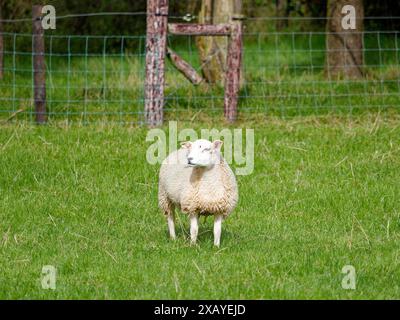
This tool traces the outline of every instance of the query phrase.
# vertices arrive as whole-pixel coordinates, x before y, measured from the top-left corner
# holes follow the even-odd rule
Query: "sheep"
[[[190,219],[190,231],[191,245],[197,242],[199,216],[205,216],[214,215],[214,246],[220,247],[220,242],[222,221],[233,211],[238,201],[238,189],[235,176],[228,164],[221,154],[222,141],[218,140],[211,142],[204,139],[200,139],[193,142],[183,142],[181,148],[171,153],[162,163],[159,176],[159,189],[158,196],[159,206],[166,217],[170,236],[173,241],[176,237],[175,232],[175,207],[180,208],[182,212],[188,215]]]

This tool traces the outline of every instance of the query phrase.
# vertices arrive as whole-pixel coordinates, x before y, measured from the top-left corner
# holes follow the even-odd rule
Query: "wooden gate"
[[[203,80],[190,65],[169,48],[166,47],[168,32],[175,35],[214,36],[229,36],[229,42],[227,56],[227,66],[225,78],[224,115],[228,122],[234,122],[237,117],[238,94],[240,87],[240,81],[242,54],[242,15],[233,16],[230,23],[216,24],[208,24],[168,23],[168,0],[147,0],[147,7],[146,61],[145,102],[145,118],[147,123],[150,127],[161,125],[163,121],[164,89],[165,79],[165,59],[167,52],[170,57],[172,62],[179,71],[184,74],[187,79],[196,85]]]

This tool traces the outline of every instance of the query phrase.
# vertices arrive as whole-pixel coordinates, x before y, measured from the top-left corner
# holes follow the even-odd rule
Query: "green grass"
[[[399,127],[400,121],[397,116],[386,118],[373,114],[369,117],[346,118],[326,117],[302,117],[285,121],[279,120],[238,122],[237,126],[255,128],[255,169],[252,175],[238,177],[240,199],[237,209],[223,225],[221,249],[212,246],[212,218],[201,222],[198,246],[190,246],[188,239],[188,219],[180,213],[178,217],[176,243],[168,239],[166,222],[157,207],[157,180],[158,166],[151,166],[145,161],[147,129],[143,127],[101,126],[64,126],[59,124],[37,127],[22,123],[1,126],[0,138],[0,298],[113,298],[230,299],[311,298],[354,298],[400,298],[399,242],[400,238],[399,172],[400,168]],[[56,291],[40,289],[41,268],[45,265],[54,265],[58,272]],[[357,290],[345,290],[341,288],[343,265],[354,265],[357,273]],[[195,128],[214,126],[220,128],[216,121],[196,123]]]

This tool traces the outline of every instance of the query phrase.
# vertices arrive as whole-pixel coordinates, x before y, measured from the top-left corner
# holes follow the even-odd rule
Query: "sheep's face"
[[[182,147],[188,149],[187,157],[188,165],[195,167],[208,167],[212,166],[218,162],[219,158],[219,153],[222,145],[222,141],[218,140],[211,142],[207,140],[203,139],[199,139],[194,142],[186,142],[182,144]]]

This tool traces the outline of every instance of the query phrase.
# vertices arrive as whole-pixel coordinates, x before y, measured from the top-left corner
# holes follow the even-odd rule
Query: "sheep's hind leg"
[[[190,217],[190,228],[191,244],[195,244],[197,240],[198,232],[198,215],[196,214],[191,214]]]
[[[164,192],[160,191],[159,194],[159,204],[162,210],[167,218],[167,221],[170,237],[173,241],[176,237],[175,230],[175,223],[174,225],[175,217],[174,212],[175,208],[174,204],[170,201]]]
[[[214,245],[218,247],[220,246],[220,242],[221,232],[222,225],[223,215],[216,215],[214,221]]]

